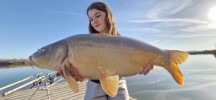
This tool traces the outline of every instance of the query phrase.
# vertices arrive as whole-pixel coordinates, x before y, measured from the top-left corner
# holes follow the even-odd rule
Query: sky
[[[216,49],[216,0],[100,0],[101,1],[106,3],[111,9],[116,21],[118,32],[125,36],[137,39],[162,49],[183,50],[183,51]],[[81,34],[88,34],[88,27],[89,21],[86,12],[87,7],[92,3],[99,0],[0,0],[0,59],[12,59],[27,58],[38,49],[44,46],[72,35]]]

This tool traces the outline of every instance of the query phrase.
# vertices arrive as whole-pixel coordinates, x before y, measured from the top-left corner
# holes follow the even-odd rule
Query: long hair
[[[115,35],[121,35],[117,32],[116,25],[114,20],[114,16],[113,16],[111,11],[110,9],[105,3],[101,2],[95,2],[91,4],[87,9],[87,17],[88,15],[89,10],[95,9],[105,12],[106,16],[105,23],[108,30],[108,34]],[[95,30],[91,24],[90,20],[89,22],[89,32],[92,34],[99,33],[99,32]]]

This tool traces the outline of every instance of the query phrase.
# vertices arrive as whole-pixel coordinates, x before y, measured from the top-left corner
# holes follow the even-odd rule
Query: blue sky
[[[108,4],[114,15],[118,30],[122,35],[138,39],[163,49],[194,50],[216,49],[216,10],[212,9],[216,6],[216,0],[101,0]],[[86,9],[94,0],[0,0],[0,58],[6,59],[17,58],[26,58],[41,47],[75,34],[84,34],[88,33],[88,19],[86,15]]]

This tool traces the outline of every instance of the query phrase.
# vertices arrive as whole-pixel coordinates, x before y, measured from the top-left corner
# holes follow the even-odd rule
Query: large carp
[[[148,65],[151,60],[154,65],[161,66],[167,70],[178,84],[183,85],[184,81],[184,78],[180,70],[178,65],[184,62],[188,58],[188,53],[182,51],[174,50],[163,50],[148,44],[131,38],[120,36],[115,36],[104,34],[80,34],[78,35],[74,35],[49,45],[43,47],[29,57],[30,60],[33,65],[43,68],[53,70],[57,70],[61,65],[63,68],[63,72],[66,80],[71,88],[75,93],[78,92],[78,85],[75,79],[70,75],[69,70],[69,66],[70,64],[74,66],[84,78],[91,79],[99,79],[101,85],[105,92],[110,96],[116,96],[118,88],[119,77],[125,77],[135,75],[141,71]]]

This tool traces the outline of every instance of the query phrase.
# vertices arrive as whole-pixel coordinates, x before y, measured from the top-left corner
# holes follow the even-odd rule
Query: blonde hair
[[[105,3],[101,2],[95,2],[91,4],[87,9],[87,16],[89,11],[90,10],[95,9],[105,12],[106,16],[106,21],[105,19],[106,26],[108,30],[108,34],[115,35],[121,35],[117,32],[116,25],[114,20],[114,16],[113,16],[111,11],[110,9]],[[90,20],[89,22],[89,32],[92,34],[99,33],[99,32],[95,30],[91,24]]]

